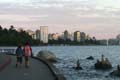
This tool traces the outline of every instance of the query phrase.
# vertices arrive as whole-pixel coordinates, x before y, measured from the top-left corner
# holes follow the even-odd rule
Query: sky
[[[39,29],[40,26],[48,26],[49,28],[49,32],[52,33],[56,33],[56,32],[60,33],[64,31],[65,30],[69,30],[67,31],[73,32],[77,30],[84,32],[90,35],[90,36],[94,36],[98,39],[104,39],[115,38],[119,33],[120,35],[120,0],[0,0],[0,24],[4,27],[9,28],[10,25],[14,25],[16,29],[21,27],[21,28],[34,30]]]

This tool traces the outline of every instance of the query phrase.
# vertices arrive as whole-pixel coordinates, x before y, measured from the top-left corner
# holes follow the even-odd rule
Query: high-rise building
[[[31,30],[27,30],[26,32],[34,39],[36,39],[35,32]]]
[[[48,37],[49,40],[58,40],[60,36],[60,34],[56,33],[51,33],[53,34],[49,34]]]
[[[88,35],[86,35],[86,39],[89,40],[92,38]],[[104,41],[104,40],[103,39],[103,41]]]
[[[39,40],[40,40],[40,30],[36,30],[36,39]]]
[[[58,39],[60,35],[57,33],[53,33],[52,36],[53,41],[54,40],[58,40]]]
[[[44,43],[48,43],[48,26],[40,26],[40,41],[42,41]]]
[[[49,40],[53,40],[51,32],[49,35],[48,33],[48,38]]]
[[[74,41],[79,42],[80,42],[81,38],[81,34],[80,31],[76,31],[75,33],[74,31]]]
[[[119,39],[120,41],[120,34],[118,35],[117,35],[116,39]]]
[[[99,40],[100,44],[103,45],[108,45],[108,40],[104,39],[103,40]]]
[[[108,42],[109,45],[119,45],[119,40],[117,39],[109,39]]]
[[[84,42],[86,39],[86,34],[83,32],[79,33],[81,34],[81,42]]]
[[[66,29],[64,32],[64,40],[66,40],[70,39],[70,35],[68,31]]]
[[[119,46],[120,44],[120,34],[118,34],[116,38],[119,42]]]
[[[70,38],[71,41],[74,41],[74,33],[71,33]]]

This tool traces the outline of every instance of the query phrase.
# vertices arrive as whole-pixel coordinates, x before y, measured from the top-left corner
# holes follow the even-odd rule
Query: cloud
[[[11,23],[22,22],[29,22],[30,21],[29,17],[27,17],[19,15],[0,15],[0,22],[5,23]],[[23,20],[24,20],[25,21],[23,21]]]
[[[101,1],[103,0],[97,0],[97,5],[106,7],[119,8],[120,8],[119,3],[120,5],[120,0],[114,0],[116,1],[112,0],[107,0]]]
[[[120,32],[118,31],[120,28],[119,29],[120,23],[119,24],[120,19],[120,8],[119,3],[120,5],[120,0],[115,0],[117,1],[111,0],[103,0],[105,1],[99,0],[3,0],[1,1],[0,2],[0,24],[10,24],[21,25],[26,27],[26,24],[29,24],[34,27],[35,25],[37,26],[41,25],[58,26],[63,26],[63,27],[61,27],[61,31],[66,24],[71,27],[74,27],[70,29],[73,30],[73,28],[77,28],[75,30],[79,28],[80,29],[84,30],[84,31],[92,33],[94,28],[96,33],[99,32],[106,33],[107,28],[109,32]],[[116,26],[118,28],[112,31],[112,27],[113,28]],[[104,27],[105,29],[101,28]]]

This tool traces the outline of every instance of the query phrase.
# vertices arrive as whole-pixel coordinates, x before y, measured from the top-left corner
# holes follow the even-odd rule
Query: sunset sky
[[[76,30],[82,31],[87,33],[91,35],[92,36],[96,36],[97,39],[102,39],[107,38],[105,39],[111,38],[115,38],[117,34],[120,34],[120,0],[0,0],[0,23],[3,27],[7,27],[7,29],[10,25],[14,25],[16,29],[21,27],[25,29],[29,29],[34,30],[39,29],[39,26],[49,26],[49,31],[50,33],[55,32],[61,33],[62,32],[66,29],[70,31],[70,32],[74,32]]]

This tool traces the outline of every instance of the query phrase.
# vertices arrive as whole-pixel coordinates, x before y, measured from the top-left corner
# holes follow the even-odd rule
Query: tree
[[[12,24],[10,27],[10,30],[14,30],[14,26]]]
[[[2,26],[0,24],[0,31],[2,31]]]
[[[5,28],[3,30],[1,26],[0,37],[0,46],[17,46],[19,44],[26,44],[24,43],[28,42],[32,45],[39,45],[39,41],[32,39],[32,37],[28,35],[25,31],[17,32],[15,28],[14,30],[14,26],[12,24],[9,29],[9,30]]]

